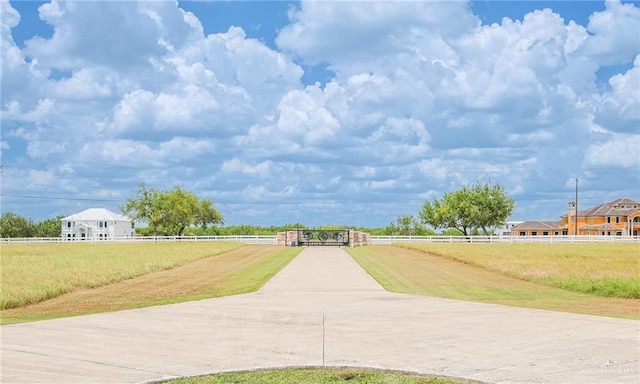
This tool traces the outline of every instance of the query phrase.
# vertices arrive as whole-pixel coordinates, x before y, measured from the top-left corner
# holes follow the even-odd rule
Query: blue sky
[[[375,227],[387,225],[400,215],[417,214],[422,203],[469,184],[487,181],[500,183],[517,202],[512,220],[557,220],[575,195],[575,177],[580,179],[580,203],[583,208],[625,196],[640,200],[640,10],[638,2],[601,1],[337,2],[212,2],[166,1],[42,2],[2,0],[2,91],[1,95],[2,209],[40,220],[98,206],[116,210],[141,182],[164,190],[179,185],[213,201],[229,225],[245,223],[263,225],[301,222],[310,225],[335,224]]]

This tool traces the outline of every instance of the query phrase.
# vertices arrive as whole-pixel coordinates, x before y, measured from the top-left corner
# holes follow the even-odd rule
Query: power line
[[[317,204],[359,204],[378,205],[382,204],[389,205],[411,205],[420,204],[432,199],[408,200],[382,200],[374,201],[362,199],[356,200],[316,200],[311,198],[307,200],[294,200],[278,201],[266,200],[262,201],[248,200],[226,200],[212,201],[217,205],[233,205],[237,204],[248,205],[294,205]],[[44,200],[88,201],[126,203],[124,199],[59,196],[30,195],[8,194],[0,194],[0,197],[5,198],[37,199]],[[527,201],[552,203],[557,202],[564,202],[568,201],[569,195],[567,198],[561,197],[529,197],[513,198],[517,201]],[[611,199],[611,196],[590,196],[586,197],[582,196],[582,201],[597,201]]]
[[[56,200],[60,200],[83,201],[99,201],[120,202],[124,202],[124,200],[118,199],[96,198],[67,197],[51,196],[46,196],[24,195],[2,194],[0,197],[25,198],[23,199],[37,199]]]

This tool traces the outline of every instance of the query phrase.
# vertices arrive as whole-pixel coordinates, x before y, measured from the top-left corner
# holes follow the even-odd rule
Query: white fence
[[[538,243],[542,244],[561,243],[640,243],[640,237],[635,236],[516,236],[393,236],[370,236],[370,245],[388,245],[400,243],[473,243],[477,244],[498,243],[512,244],[521,243]],[[176,242],[237,242],[246,244],[277,245],[277,235],[237,235],[233,236],[154,236],[119,237],[100,240],[96,239],[78,239],[70,240],[59,237],[53,238],[4,238],[0,240],[0,244],[28,244],[51,243],[149,243]]]
[[[371,236],[371,244],[389,245],[399,243],[503,243],[514,244],[517,243],[640,243],[640,237],[636,236],[466,236]]]
[[[2,238],[0,244],[28,244],[51,243],[147,243],[180,242],[237,242],[246,244],[277,245],[277,239],[275,235],[238,235],[236,236],[151,236],[121,237],[102,239],[101,240],[88,238],[84,239],[75,239],[71,240],[60,237],[52,238]]]

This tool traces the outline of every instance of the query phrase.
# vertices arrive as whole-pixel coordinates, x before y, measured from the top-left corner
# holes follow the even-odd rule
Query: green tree
[[[50,218],[38,223],[36,226],[37,237],[61,237],[61,219],[65,216],[59,215],[54,218]]]
[[[136,189],[135,196],[126,200],[124,205],[121,207],[121,211],[130,218],[135,221],[146,221],[151,228],[154,236],[158,234],[158,227],[161,216],[160,207],[160,202],[161,192],[155,189],[146,187],[145,183],[140,183]]]
[[[484,184],[477,184],[471,189],[472,199],[475,208],[473,219],[475,228],[480,229],[485,236],[489,235],[490,231],[494,228],[505,224],[507,219],[513,212],[515,201],[507,195],[502,186],[498,184],[494,185],[489,182]]]
[[[486,236],[492,227],[503,225],[514,209],[514,200],[507,195],[502,186],[489,183],[481,184],[479,183],[470,187],[466,186],[459,190],[447,193],[443,196],[442,200],[435,200],[425,202],[419,215],[423,222],[436,228],[455,228],[459,230],[466,236],[474,229],[480,229]]]
[[[210,200],[200,200],[193,192],[185,190],[178,186],[166,191],[149,188],[142,182],[136,190],[135,196],[128,199],[120,210],[134,220],[142,220],[147,222],[154,236],[158,234],[182,236],[187,228],[193,225],[197,225],[206,230],[206,224],[223,223],[223,217],[214,207]]]
[[[418,218],[412,215],[402,215],[397,217],[395,221],[386,226],[382,234],[390,236],[428,236],[433,235],[436,233],[430,229],[426,228]],[[372,233],[374,232],[364,228],[363,231]]]
[[[444,236],[464,236],[464,233],[458,229],[456,228],[447,228],[443,233]]]
[[[214,208],[212,200],[201,200],[197,208],[196,213],[196,222],[202,229],[206,229],[208,224],[221,224],[224,222],[221,214]]]
[[[11,212],[3,212],[0,218],[0,236],[4,238],[11,238],[34,237],[37,232],[36,224],[30,219]]]
[[[183,235],[185,228],[197,222],[197,211],[199,210],[200,204],[196,195],[177,186],[171,190],[161,194],[159,206],[160,210],[159,223],[160,227],[168,234],[177,234],[179,237]]]
[[[227,227],[225,228],[222,233],[229,236],[234,235],[256,235],[257,233],[256,227],[252,225],[248,224],[240,224],[242,225],[238,225]]]

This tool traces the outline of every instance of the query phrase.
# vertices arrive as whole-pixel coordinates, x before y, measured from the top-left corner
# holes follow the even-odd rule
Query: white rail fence
[[[268,235],[239,235],[235,236],[147,236],[125,237],[119,237],[103,239],[92,239],[94,238],[78,239],[78,238],[71,240],[60,237],[52,238],[3,238],[0,242],[0,244],[31,244],[54,243],[155,243],[178,242],[237,242],[247,244],[274,245],[278,243],[276,236]]]
[[[401,243],[462,243],[491,244],[504,243],[508,244],[525,243],[538,243],[542,244],[563,243],[640,243],[640,237],[636,236],[586,236],[581,236],[466,236],[371,236],[371,244],[387,245]]]
[[[370,245],[388,245],[402,243],[462,243],[485,244],[501,244],[533,243],[540,244],[573,243],[640,243],[640,237],[636,236],[470,236],[466,237],[462,236],[370,236]],[[99,240],[90,238],[69,240],[61,237],[49,238],[6,238],[0,239],[0,244],[4,245],[15,244],[71,243],[152,243],[175,242],[237,242],[246,244],[277,245],[277,235],[237,235],[233,236],[154,236],[119,237]]]

